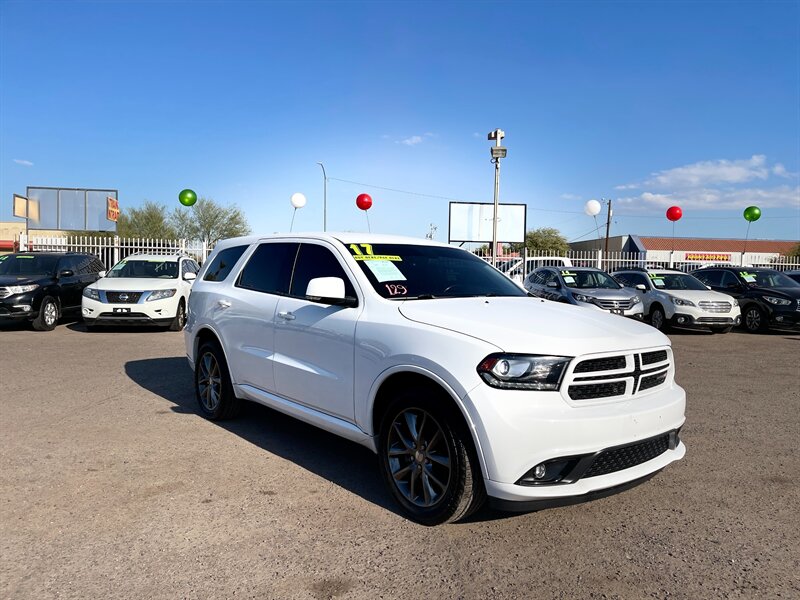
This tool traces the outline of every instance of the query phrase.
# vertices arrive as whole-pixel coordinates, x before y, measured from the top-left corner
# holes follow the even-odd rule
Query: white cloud
[[[13,162],[26,167],[30,167],[34,166],[34,163],[30,161],[21,159],[13,159]]]
[[[580,200],[581,196],[569,193],[565,193],[560,195],[561,199],[568,200]]]
[[[627,209],[649,211],[656,207],[664,209],[676,204],[684,209],[709,210],[719,210],[742,209],[751,205],[756,205],[762,208],[793,207],[800,207],[800,186],[791,186],[783,185],[770,188],[733,188],[729,187],[720,189],[706,188],[687,189],[662,193],[644,192],[636,196],[621,198],[616,201]]]
[[[638,189],[640,185],[636,184],[622,184],[624,185],[619,185],[614,187],[614,189],[619,190],[623,190]]]
[[[397,141],[400,143],[409,146],[413,146],[419,144],[423,142],[423,137],[418,135],[414,135],[408,138]]]
[[[646,185],[664,188],[675,188],[704,186],[718,184],[738,184],[757,179],[764,180],[769,177],[770,170],[766,165],[766,157],[762,155],[754,155],[748,159],[736,160],[723,160],[703,161],[654,173],[645,183]]]

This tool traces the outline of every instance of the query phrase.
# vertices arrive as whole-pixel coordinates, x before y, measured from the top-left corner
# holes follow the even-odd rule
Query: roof
[[[216,246],[221,248],[239,245],[251,244],[260,240],[277,239],[283,239],[287,241],[301,241],[305,239],[318,240],[323,240],[331,242],[338,242],[346,245],[351,243],[386,244],[401,244],[430,245],[452,247],[446,244],[422,238],[418,238],[383,234],[351,232],[300,232],[296,233],[285,233],[262,235],[252,235],[222,240]]]
[[[650,237],[638,236],[641,242],[647,250],[665,250],[707,252],[741,252],[764,253],[775,253],[786,255],[798,244],[798,240],[759,240],[696,238],[681,238],[661,237]]]

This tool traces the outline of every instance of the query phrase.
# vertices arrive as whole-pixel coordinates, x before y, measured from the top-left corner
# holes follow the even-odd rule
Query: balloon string
[[[749,236],[749,231],[751,223],[749,220],[747,228],[745,241],[743,250],[743,254],[746,253],[747,243]],[[744,257],[745,256],[741,257],[744,258]]]
[[[295,218],[296,210],[298,209],[294,208],[292,216],[290,228],[290,232],[292,232],[294,219]]]
[[[597,216],[595,215],[593,215],[594,220],[596,228],[595,232],[599,240],[600,235],[599,232],[600,227],[597,221]]]
[[[368,226],[368,232],[371,233],[371,229],[369,220],[368,216],[368,212],[365,210],[364,212],[365,214]]]
[[[675,248],[674,240],[675,236],[675,221],[672,221],[672,251],[674,254]]]

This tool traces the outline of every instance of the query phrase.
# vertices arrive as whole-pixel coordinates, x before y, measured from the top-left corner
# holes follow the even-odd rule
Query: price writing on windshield
[[[402,285],[392,284],[386,284],[385,286],[390,296],[407,295],[408,292],[406,286]]]

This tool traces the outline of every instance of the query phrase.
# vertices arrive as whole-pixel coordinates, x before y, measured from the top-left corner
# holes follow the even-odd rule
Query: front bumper
[[[82,300],[82,308],[81,313],[84,321],[89,325],[140,326],[169,326],[173,321],[176,315],[179,300],[174,297],[150,302],[126,303],[113,303],[101,302],[84,296]]]
[[[484,461],[484,479],[488,495],[496,501],[520,502],[549,501],[560,498],[573,498],[627,484],[652,474],[683,457],[686,449],[684,444],[676,440],[676,444],[651,459],[617,471],[579,478],[575,481],[532,485],[521,485],[520,480],[537,465],[563,457],[578,457],[597,454],[609,449],[645,441],[680,429],[685,419],[685,391],[674,384],[656,391],[625,400],[590,405],[570,406],[558,392],[531,392],[493,389],[486,385],[477,386],[465,398],[475,412],[471,415]]]
[[[39,306],[35,305],[31,293],[25,293],[6,297],[0,301],[0,320],[13,321],[32,320],[38,316]]]
[[[773,328],[782,329],[796,329],[800,328],[800,311],[774,311],[769,316],[769,326]]]
[[[677,327],[693,328],[698,329],[708,329],[714,327],[730,327],[737,326],[742,322],[739,313],[722,315],[720,314],[708,314],[694,315],[680,312],[673,315],[670,319],[670,324]]]

